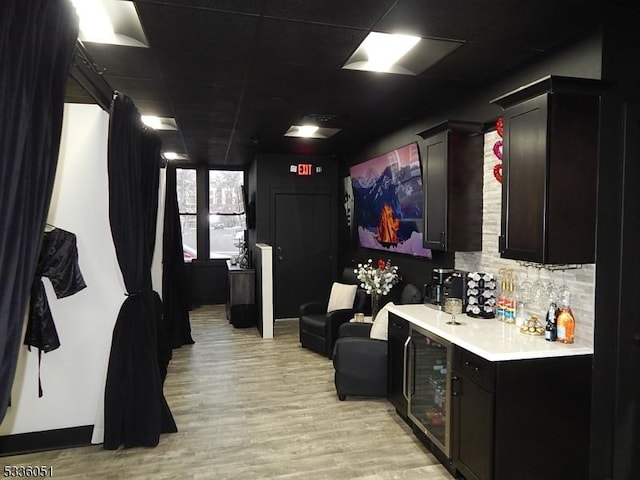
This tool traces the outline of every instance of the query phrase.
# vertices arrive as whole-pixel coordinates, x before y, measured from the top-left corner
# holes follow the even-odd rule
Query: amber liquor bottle
[[[573,314],[569,305],[570,301],[570,295],[568,291],[564,291],[562,297],[562,305],[557,316],[557,341],[567,344],[571,344],[574,343],[575,329],[575,319]]]

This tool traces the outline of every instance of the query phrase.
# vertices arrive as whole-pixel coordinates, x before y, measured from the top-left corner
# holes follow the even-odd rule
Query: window
[[[232,171],[185,168],[176,170],[176,183],[183,241],[184,261],[190,261],[198,256],[212,258],[228,258],[239,253],[240,241],[244,240],[245,220],[244,207],[245,201],[243,191],[244,175],[242,171]],[[208,235],[206,230],[208,225]]]
[[[176,169],[176,182],[179,212],[183,244],[183,252],[185,261],[190,261],[197,256],[197,200],[196,169]]]
[[[209,204],[208,208],[209,216],[209,240],[210,258],[227,258],[239,253],[239,241],[244,239],[245,221],[243,195],[243,171],[231,171],[209,170]]]

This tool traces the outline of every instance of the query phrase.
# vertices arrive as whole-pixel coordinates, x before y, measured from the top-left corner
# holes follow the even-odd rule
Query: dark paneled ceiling
[[[342,154],[360,149],[372,141],[420,117],[425,112],[554,47],[597,25],[605,15],[594,2],[579,0],[337,0],[134,0],[150,48],[143,48],[84,43],[88,56],[110,87],[131,97],[142,114],[175,117],[179,131],[159,132],[163,140],[163,150],[187,154],[192,162],[234,168],[248,165],[256,152]],[[370,31],[417,34],[423,38],[460,41],[461,46],[418,76],[380,74],[340,69]],[[309,114],[322,114],[325,124],[338,123],[345,128],[331,139],[316,140],[282,137],[288,128]]]

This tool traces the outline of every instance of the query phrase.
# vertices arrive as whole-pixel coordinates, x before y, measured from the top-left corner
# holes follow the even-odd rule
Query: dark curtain
[[[105,389],[105,427],[104,448],[116,449],[123,444],[125,448],[139,446],[157,446],[161,433],[176,432],[177,428],[162,391],[161,365],[159,369],[158,325],[162,323],[159,296],[152,290],[151,271],[157,209],[158,170],[160,166],[159,143],[156,135],[143,129],[138,112],[130,98],[117,93],[112,103],[109,127],[108,151],[109,211],[111,229],[118,261],[126,288],[126,298],[121,308],[114,328]]]
[[[168,165],[166,169],[166,186],[164,220],[163,253],[163,274],[162,283],[164,315],[167,336],[170,347],[177,348],[186,344],[193,344],[189,315],[189,305],[187,293],[187,283],[184,262],[182,237],[179,214],[176,184],[176,171],[175,166]]]
[[[2,210],[0,217],[0,424],[4,418],[14,377],[25,311],[38,257],[55,176],[60,140],[66,82],[78,33],[78,19],[69,0],[1,0],[0,5],[0,203]]]

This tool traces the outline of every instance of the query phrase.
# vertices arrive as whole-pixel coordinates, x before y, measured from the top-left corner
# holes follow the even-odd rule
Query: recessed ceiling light
[[[298,127],[298,135],[301,137],[307,137],[307,138],[311,137],[317,132],[319,127],[315,125],[303,125]]]
[[[464,43],[462,42],[447,40],[440,40],[404,35],[389,34],[376,32],[371,32],[344,65],[342,69],[411,75],[417,75],[446,56]]]
[[[168,161],[175,160],[183,160],[188,159],[188,156],[184,154],[180,154],[175,152],[162,152],[162,155],[165,160],[170,160]]]
[[[156,130],[178,130],[176,122],[174,118],[166,117],[161,117],[149,115],[141,115],[141,121],[147,126]]]
[[[132,1],[116,0],[71,0],[80,18],[80,40],[90,42],[142,47],[149,47],[145,36],[138,16]]]
[[[170,160],[174,160],[178,158],[178,154],[175,152],[163,152],[163,155],[165,159]]]
[[[392,67],[406,54],[418,44],[420,37],[406,35],[371,32],[365,39],[355,52],[354,56],[363,56],[367,59],[356,69],[378,72],[391,72]],[[345,65],[345,68],[350,68]]]
[[[314,125],[292,125],[283,136],[304,138],[325,139],[331,137],[337,133],[342,129],[336,128],[319,127]]]

